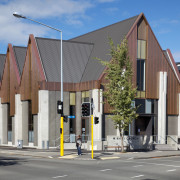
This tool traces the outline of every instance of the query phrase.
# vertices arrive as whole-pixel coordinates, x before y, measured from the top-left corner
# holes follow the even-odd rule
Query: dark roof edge
[[[94,45],[94,43],[86,42],[82,42],[70,40],[63,40],[63,42],[67,42],[76,43],[83,44]],[[55,39],[47,38],[35,37],[35,39],[42,39],[47,40],[60,41],[60,39]]]
[[[13,44],[13,48],[28,48],[24,46],[14,46]]]
[[[104,29],[108,27],[110,27],[117,24],[122,22],[127,21],[134,18],[140,16],[138,15],[131,17],[127,19],[120,21],[117,22],[110,25],[105,26],[101,28],[94,30],[84,34],[70,39],[71,40],[81,37],[88,34],[93,33],[100,30]]]

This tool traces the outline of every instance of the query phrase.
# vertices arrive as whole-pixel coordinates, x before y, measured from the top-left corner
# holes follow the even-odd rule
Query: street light
[[[62,107],[63,105],[63,66],[62,51],[62,30],[57,29],[55,28],[42,23],[26,17],[27,16],[24,16],[16,12],[14,12],[13,15],[17,18],[21,18],[29,20],[39,24],[47,27],[56,31],[60,32],[61,34],[61,50],[60,48],[61,56],[61,97]],[[63,112],[61,115],[61,124],[60,122],[62,130],[60,141],[62,142],[60,142],[61,146],[61,151],[60,155],[63,156],[64,154],[64,144],[63,140],[64,142],[63,131]],[[63,107],[62,108],[63,110]]]

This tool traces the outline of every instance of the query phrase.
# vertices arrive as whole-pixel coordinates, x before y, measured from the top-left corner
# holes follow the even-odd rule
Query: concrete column
[[[33,115],[34,131],[34,146],[38,146],[38,116],[37,115]]]
[[[167,86],[167,72],[160,72],[159,75],[159,92],[158,109],[158,142],[162,144],[165,144],[166,134],[166,102]]]
[[[81,92],[76,92],[76,135],[81,135]]]
[[[15,145],[15,121],[13,116],[12,119],[12,145]]]
[[[178,137],[180,137],[180,94],[178,95],[179,97],[178,96],[179,100],[179,109],[178,122]]]
[[[16,94],[15,97],[15,109],[14,124],[15,134],[15,146],[19,145],[18,144],[18,140],[23,141],[23,145],[28,145],[28,122],[29,112],[28,101],[21,101],[20,94]]]
[[[42,148],[46,149],[49,148],[49,91],[45,90],[40,90],[39,93],[39,105],[38,122],[38,148],[42,149]]]
[[[94,129],[94,140],[97,141],[101,141],[102,139],[102,116],[103,112],[102,97],[102,90],[97,89],[93,89],[95,90],[92,90],[92,95],[94,107],[93,114],[94,117],[98,117],[99,119],[99,124],[94,124],[93,131]],[[100,102],[100,108],[98,112],[98,109],[99,104]]]
[[[1,97],[0,99],[0,146],[2,144],[3,134],[3,128],[2,115],[2,110]]]
[[[0,144],[7,144],[8,142],[8,136],[7,138],[8,130],[8,105],[6,104],[1,104],[1,101],[0,104]]]

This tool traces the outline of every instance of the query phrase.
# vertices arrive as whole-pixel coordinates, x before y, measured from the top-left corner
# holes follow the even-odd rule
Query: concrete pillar
[[[8,105],[6,104],[1,104],[1,101],[0,104],[0,144],[7,144],[8,142],[8,136],[7,138],[8,130]]]
[[[12,119],[12,145],[15,145],[15,121],[13,116]]]
[[[76,92],[76,135],[81,135],[81,122],[82,124],[81,119],[81,92]]]
[[[49,148],[49,91],[45,90],[40,90],[39,93],[39,105],[38,122],[38,148],[42,149],[42,148],[46,149]]]
[[[178,137],[180,137],[180,94],[178,95],[179,97],[178,96],[179,100],[179,109],[178,122]]]
[[[160,72],[159,75],[159,92],[158,109],[158,142],[162,144],[165,144],[166,134],[166,102],[167,86],[167,72]]]
[[[28,145],[28,122],[29,112],[28,101],[21,101],[20,94],[16,94],[15,97],[15,114],[14,119],[15,139],[15,146],[18,146],[18,141],[23,141],[23,145]]]
[[[94,117],[98,117],[99,119],[99,124],[94,124],[93,131],[94,129],[94,140],[97,141],[101,141],[102,139],[102,116],[103,112],[102,97],[102,90],[97,89],[93,89],[92,91],[92,95],[94,107],[93,114]]]
[[[33,115],[34,131],[34,146],[38,146],[38,116],[37,115]]]
[[[2,110],[1,97],[0,99],[0,146],[2,144],[3,132],[3,128],[2,115]]]

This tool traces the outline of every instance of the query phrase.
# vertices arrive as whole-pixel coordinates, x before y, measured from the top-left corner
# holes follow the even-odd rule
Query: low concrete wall
[[[124,136],[124,146],[130,146],[130,149],[133,150],[152,150],[153,146],[152,145],[153,143],[152,136]],[[121,146],[121,140],[119,136],[107,136],[107,146]]]

